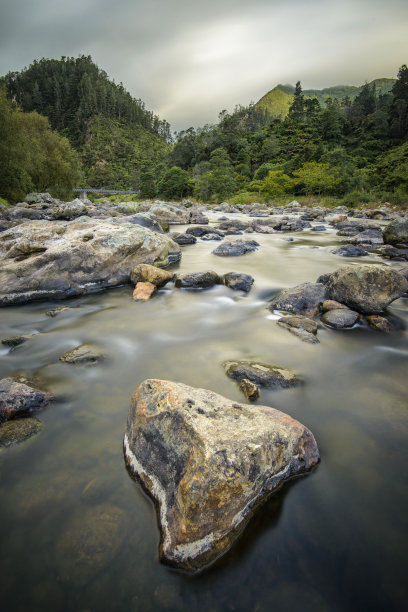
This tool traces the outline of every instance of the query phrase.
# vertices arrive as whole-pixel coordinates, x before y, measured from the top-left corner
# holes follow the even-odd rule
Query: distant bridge
[[[87,193],[96,193],[104,195],[122,194],[125,195],[135,194],[135,195],[139,194],[139,191],[128,191],[112,190],[108,190],[88,188],[77,188],[72,190],[75,193],[79,193],[81,201],[87,199]]]

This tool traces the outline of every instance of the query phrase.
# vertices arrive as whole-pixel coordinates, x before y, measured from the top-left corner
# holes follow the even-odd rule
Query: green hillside
[[[266,94],[255,104],[255,108],[268,113],[271,117],[282,118],[286,116],[290,106],[293,101],[293,96],[295,89],[293,86],[280,84]],[[332,87],[321,89],[323,90],[311,89],[303,90],[303,95],[307,98],[317,98],[321,104],[329,98],[333,99],[342,100],[347,97],[352,101],[361,93],[363,86],[336,85]],[[381,95],[390,92],[396,79],[386,78],[372,80],[369,85],[374,87],[376,95]]]

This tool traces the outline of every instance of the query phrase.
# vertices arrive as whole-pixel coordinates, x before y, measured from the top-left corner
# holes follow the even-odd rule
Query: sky
[[[35,59],[87,55],[116,82],[121,82],[134,97],[144,100],[148,108],[170,123],[174,131],[216,122],[221,109],[233,110],[236,104],[246,105],[257,100],[279,83],[292,84],[300,80],[304,89],[326,87],[339,84],[361,85],[375,78],[396,76],[399,66],[408,63],[408,0],[57,0],[0,0],[0,75],[26,67]]]

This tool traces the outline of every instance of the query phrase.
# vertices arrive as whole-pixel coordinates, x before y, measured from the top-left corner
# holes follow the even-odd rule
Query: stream
[[[406,451],[407,429],[408,299],[399,299],[388,307],[396,330],[387,335],[360,324],[346,331],[319,327],[319,345],[307,344],[276,324],[277,316],[266,309],[267,301],[281,289],[294,286],[351,263],[385,263],[380,257],[346,258],[330,253],[342,241],[328,225],[326,231],[247,235],[261,244],[257,251],[240,257],[217,257],[210,252],[220,243],[198,240],[196,245],[182,247],[182,261],[172,269],[178,274],[212,269],[221,275],[231,271],[251,274],[256,281],[247,295],[220,285],[204,291],[179,290],[170,282],[147,303],[133,302],[131,285],[61,302],[49,301],[0,309],[0,338],[24,334],[34,334],[26,343],[12,350],[0,344],[0,378],[19,373],[42,379],[58,401],[37,415],[43,425],[42,432],[22,444],[0,450],[0,523],[1,527],[0,600],[4,612],[155,611],[169,610],[218,612],[233,611],[321,612],[402,611],[407,604],[406,547],[408,489]],[[299,387],[280,391],[262,390],[258,402],[286,412],[312,430],[318,444],[322,461],[312,473],[286,484],[262,506],[229,551],[205,572],[193,576],[167,568],[158,562],[159,532],[153,503],[126,471],[122,446],[131,394],[145,378],[163,378],[214,391],[238,402],[246,401],[237,384],[223,373],[222,361],[252,359],[293,369],[304,381]],[[82,343],[94,343],[108,355],[107,361],[91,368],[59,362],[60,354]],[[55,317],[46,316],[47,310],[68,305]],[[184,231],[186,226],[171,226],[172,231]],[[214,224],[220,215],[209,213]],[[394,261],[391,265],[397,269],[404,265]]]

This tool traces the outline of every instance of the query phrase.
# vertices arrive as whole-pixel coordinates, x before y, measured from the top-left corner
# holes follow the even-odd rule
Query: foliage
[[[287,175],[281,170],[270,170],[268,175],[261,184],[260,191],[265,192],[268,196],[272,197],[293,191],[294,184],[294,180]]]
[[[177,166],[173,166],[165,172],[158,185],[158,191],[161,196],[172,199],[181,199],[190,193],[189,175],[188,172]]]
[[[60,198],[69,197],[76,182],[80,180],[81,174],[78,156],[69,144],[68,140],[51,130],[47,119],[35,112],[27,113],[22,113],[19,109],[15,109],[7,98],[4,89],[0,89],[0,194],[12,202],[23,199],[29,191],[49,191],[53,195]]]
[[[306,195],[315,194],[319,195],[322,193],[331,193],[335,192],[336,187],[341,181],[339,168],[336,166],[333,167],[326,163],[307,162],[300,168],[292,173],[294,176],[299,179],[296,184],[304,188]]]

